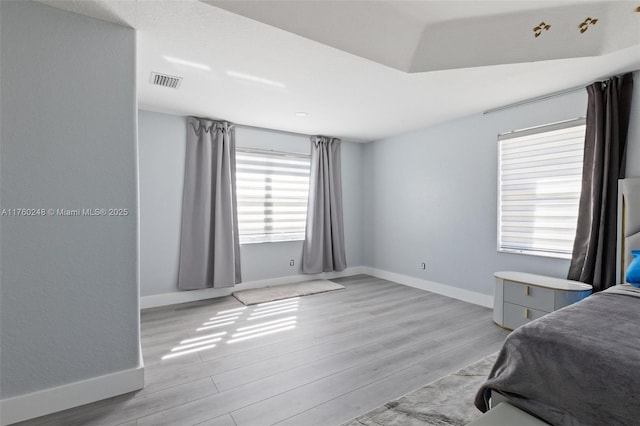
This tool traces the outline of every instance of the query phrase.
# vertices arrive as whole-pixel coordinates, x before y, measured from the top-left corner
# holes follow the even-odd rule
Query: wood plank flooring
[[[338,425],[437,379],[499,349],[507,333],[491,322],[491,310],[363,274],[334,280],[347,287],[343,290],[244,308],[233,296],[143,311],[141,315],[141,330],[146,385],[143,390],[20,423],[24,426],[43,425],[71,425],[156,426],[164,425],[251,426],[281,425],[298,426],[327,426]]]

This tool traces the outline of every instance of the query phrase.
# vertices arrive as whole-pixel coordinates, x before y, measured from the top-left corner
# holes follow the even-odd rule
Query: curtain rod
[[[585,90],[585,86],[580,86],[557,92],[555,92],[526,100],[487,110],[483,112],[483,116],[484,115],[503,110],[531,103],[533,103],[552,98],[565,95],[583,90]]]
[[[281,130],[270,128],[248,125],[234,122],[222,119],[192,115],[187,115],[187,117],[193,117],[197,119],[201,119],[213,121],[226,122],[231,126],[236,127],[240,127],[250,129],[260,130],[264,130],[272,132],[289,134],[299,136],[308,137],[317,136],[319,135],[312,135],[301,133]]]
[[[190,117],[215,121],[224,121],[228,122],[231,126],[235,127],[239,127],[249,129],[268,131],[271,132],[287,134],[296,136],[300,136],[308,138],[321,136],[334,138],[339,139],[344,142],[354,142],[361,143],[364,141],[353,139],[349,139],[345,140],[339,137],[329,136],[322,134],[317,133],[315,134],[308,134],[290,131],[288,131],[270,128],[243,124],[221,119],[205,117],[198,116],[192,115],[187,115]]]

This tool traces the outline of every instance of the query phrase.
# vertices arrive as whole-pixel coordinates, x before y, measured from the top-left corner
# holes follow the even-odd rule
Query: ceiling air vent
[[[151,73],[150,82],[152,84],[172,88],[178,88],[182,81],[182,77],[173,76],[154,72]]]

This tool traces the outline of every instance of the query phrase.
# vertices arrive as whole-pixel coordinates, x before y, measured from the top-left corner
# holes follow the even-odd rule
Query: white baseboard
[[[448,285],[425,280],[379,269],[370,267],[363,267],[363,273],[374,276],[378,278],[389,280],[405,285],[424,290],[485,307],[493,308],[493,297],[488,295]]]
[[[141,363],[138,367],[89,379],[6,399],[0,400],[0,425],[4,426],[86,404],[144,388],[144,367]]]
[[[493,308],[493,297],[488,295],[447,285],[366,266],[349,267],[342,272],[334,272],[312,275],[295,275],[255,281],[245,282],[234,287],[176,292],[141,297],[140,302],[141,309],[145,309],[226,296],[237,290],[259,288],[305,281],[315,279],[328,279],[361,274],[366,274],[435,293],[489,308]]]
[[[145,296],[140,297],[140,308],[145,309],[213,298],[227,296],[235,291],[249,289],[260,288],[277,285],[287,284],[306,281],[316,279],[329,279],[362,274],[364,267],[359,266],[347,268],[343,271],[309,275],[303,274],[287,276],[261,280],[245,282],[232,287],[222,288],[211,288],[200,290],[184,291]]]

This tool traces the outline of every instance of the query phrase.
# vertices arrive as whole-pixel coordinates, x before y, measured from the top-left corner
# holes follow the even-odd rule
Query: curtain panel
[[[633,84],[632,74],[625,75],[612,78],[606,81],[593,83],[587,87],[588,99],[582,184],[576,235],[568,279],[592,284],[595,291],[600,291],[616,284],[616,261],[618,180],[625,177],[626,144]]]
[[[342,191],[341,174],[341,143],[340,139],[319,136],[311,137],[311,160],[310,181],[305,238],[303,246],[302,266],[303,272],[308,274],[335,271],[343,271],[346,267],[346,260],[344,238]]]
[[[214,287],[229,287],[241,281],[235,174],[235,131],[230,123],[192,117],[188,117],[187,139],[183,201],[178,287],[181,291]]]

